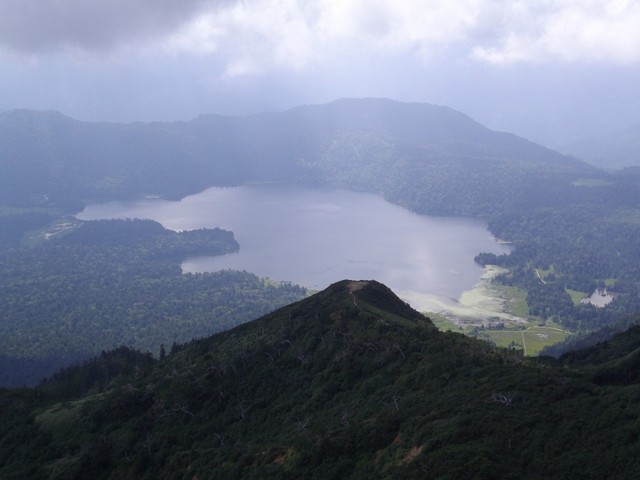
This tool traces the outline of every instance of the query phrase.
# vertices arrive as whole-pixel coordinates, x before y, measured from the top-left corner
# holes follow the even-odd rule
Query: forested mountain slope
[[[329,184],[378,192],[415,210],[434,213],[486,215],[509,207],[545,203],[578,176],[597,172],[592,167],[510,134],[491,131],[464,115],[448,108],[424,104],[409,104],[380,99],[344,99],[326,105],[301,107],[284,112],[239,117],[203,116],[190,122],[117,124],[80,122],[54,112],[14,111],[0,114],[0,202],[12,205],[75,205],[83,199],[110,199],[150,192],[174,199],[213,185],[227,185],[255,181],[279,181]],[[391,167],[395,175],[387,175]]]
[[[157,354],[162,343],[168,348],[175,342],[183,342],[236,326],[304,296],[306,291],[298,286],[270,284],[250,273],[226,271],[203,274],[183,274],[179,264],[185,257],[196,255],[217,255],[237,251],[238,245],[231,232],[216,229],[173,232],[150,220],[107,220],[91,222],[78,222],[65,233],[27,248],[0,249],[0,386],[32,385],[61,367],[122,345]]]
[[[311,297],[232,330],[179,347],[158,361],[124,349],[106,354],[84,366],[68,369],[36,389],[0,391],[2,431],[0,442],[0,477],[5,478],[113,479],[118,478],[292,478],[632,478],[640,467],[638,428],[640,412],[637,376],[619,375],[636,367],[630,360],[640,346],[637,333],[559,361],[549,359],[525,360],[516,352],[497,348],[460,334],[439,332],[427,318],[413,311],[384,286],[372,281],[342,281]]]

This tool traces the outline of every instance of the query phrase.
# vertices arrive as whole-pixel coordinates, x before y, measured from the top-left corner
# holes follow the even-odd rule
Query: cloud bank
[[[401,2],[386,0],[104,0],[4,0],[0,5],[0,48],[6,52],[36,56],[54,52],[97,53],[137,50],[146,54],[212,56],[224,59],[226,66],[224,74],[231,77],[258,73],[272,69],[304,69],[326,64],[338,58],[362,58],[406,54],[424,62],[443,57],[499,65],[516,63],[575,62],[603,62],[623,64],[640,63],[640,2],[628,0],[456,0],[405,0]]]
[[[63,51],[79,52],[108,51],[118,47],[156,41],[168,31],[173,31],[189,20],[205,11],[215,8],[221,3],[201,0],[3,0],[0,4],[0,46],[6,51],[11,51],[21,54],[35,55]]]

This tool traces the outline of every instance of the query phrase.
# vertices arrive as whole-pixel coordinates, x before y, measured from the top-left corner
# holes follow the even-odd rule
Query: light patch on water
[[[414,291],[400,291],[399,296],[414,308],[420,311],[437,313],[446,317],[457,325],[472,326],[489,325],[499,323],[527,323],[526,319],[507,313],[505,308],[507,300],[502,295],[499,290],[494,287],[492,280],[497,276],[507,272],[507,270],[497,266],[490,265],[485,267],[484,272],[478,283],[469,290],[463,292],[459,299],[439,297]]]

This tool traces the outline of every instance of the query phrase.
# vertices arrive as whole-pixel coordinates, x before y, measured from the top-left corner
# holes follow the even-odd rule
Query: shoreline
[[[463,292],[458,299],[440,297],[433,295],[410,291],[399,292],[399,296],[417,310],[424,313],[434,313],[445,317],[457,326],[470,327],[490,326],[501,323],[518,324],[526,324],[529,320],[507,313],[506,308],[507,298],[493,285],[492,281],[495,277],[509,270],[493,265],[486,265],[479,281],[469,290]]]

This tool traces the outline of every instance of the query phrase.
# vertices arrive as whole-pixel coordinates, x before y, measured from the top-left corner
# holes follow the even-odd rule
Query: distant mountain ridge
[[[333,135],[351,131],[382,135],[408,145],[427,147],[434,144],[443,145],[470,145],[475,148],[483,146],[496,148],[495,155],[514,155],[519,148],[518,154],[526,153],[528,160],[583,167],[584,163],[565,156],[510,133],[493,131],[468,116],[449,107],[422,103],[407,103],[381,98],[353,99],[344,98],[324,105],[298,107],[283,113],[301,124],[318,122],[317,116],[326,124],[334,126]]]
[[[557,174],[565,186],[575,176],[598,173],[593,167],[510,134],[491,131],[465,115],[445,107],[380,99],[343,99],[324,105],[299,107],[280,113],[269,113],[238,117],[205,115],[188,122],[133,123],[129,124],[80,122],[55,112],[12,111],[0,114],[0,203],[16,205],[75,204],[88,199],[112,199],[149,193],[159,194],[167,198],[179,198],[211,186],[263,181],[323,184],[374,191],[414,210],[424,203],[403,192],[414,182],[426,180],[422,185],[436,189],[439,183],[456,180],[465,184],[464,172],[467,168],[490,180],[500,178],[491,189],[504,197],[555,187],[547,181],[550,174]],[[480,197],[491,194],[474,179],[472,192],[478,190],[472,199],[456,199],[449,196],[430,207],[434,213],[487,214],[486,210],[505,208],[490,198],[477,205]],[[515,203],[526,203],[532,199],[519,198]],[[389,167],[394,166],[394,176],[389,177]],[[534,200],[543,202],[544,194]],[[447,193],[440,189],[436,197]]]

